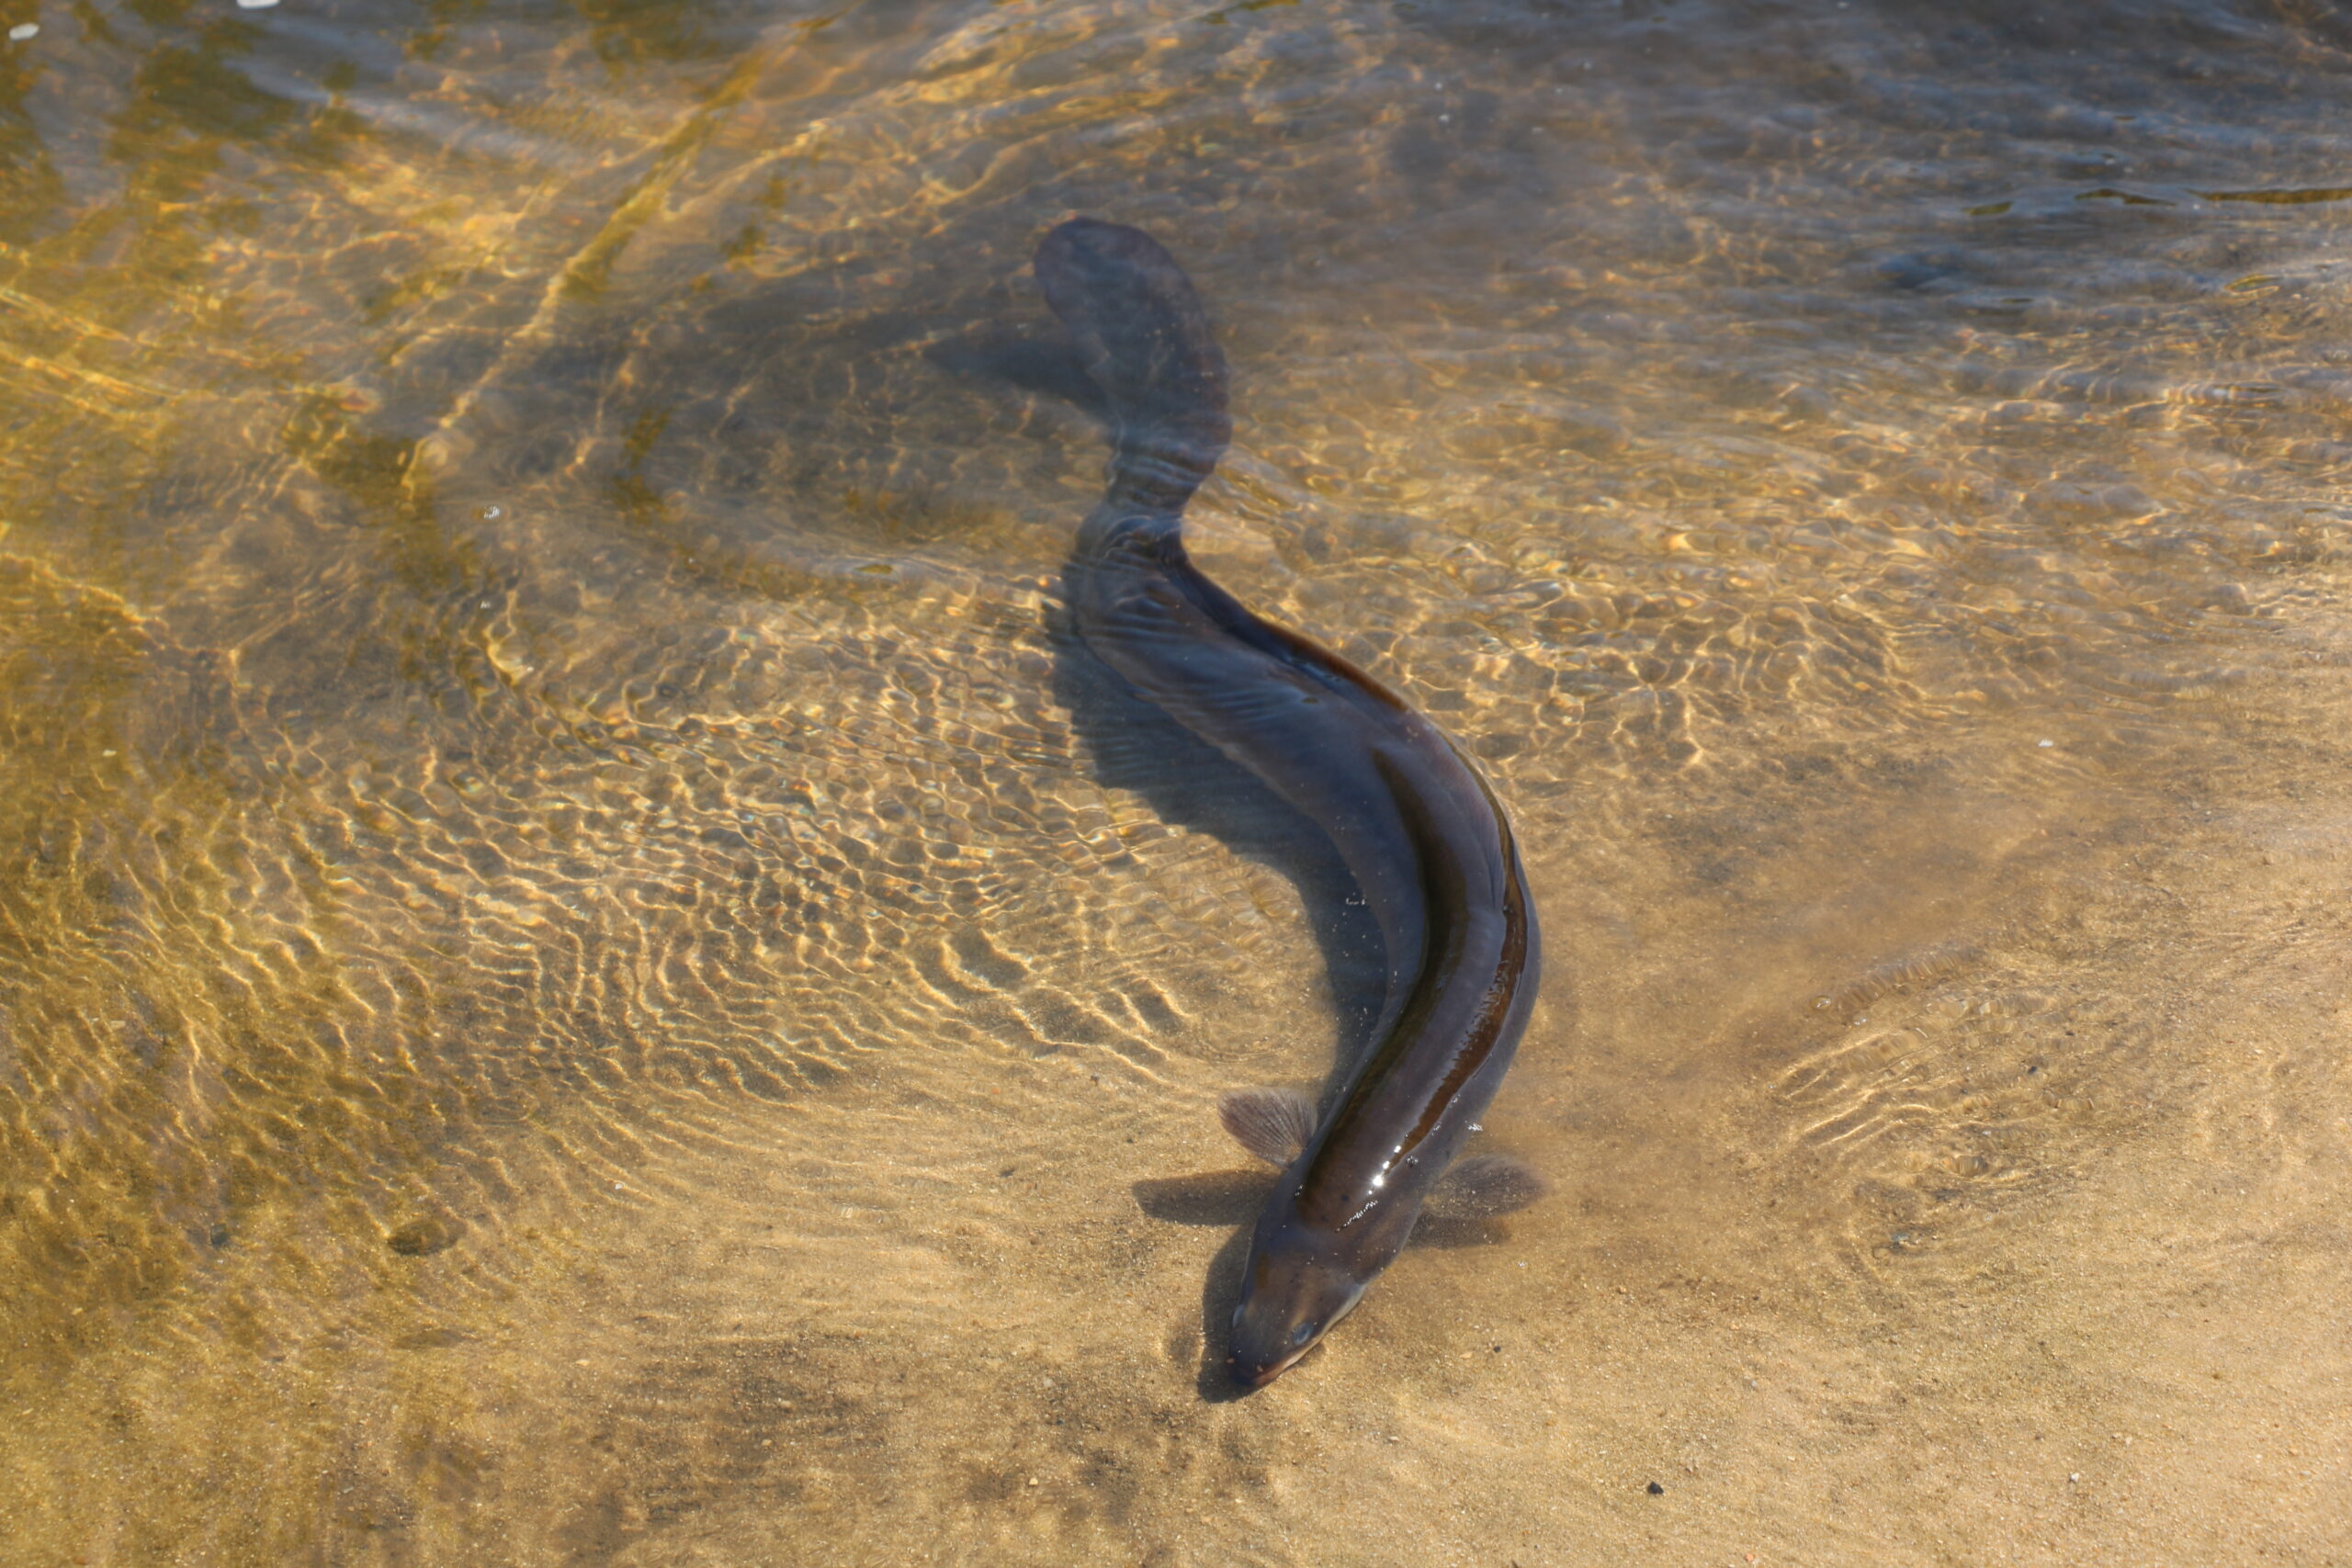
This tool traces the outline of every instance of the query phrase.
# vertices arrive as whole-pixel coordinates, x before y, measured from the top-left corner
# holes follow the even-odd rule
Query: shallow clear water
[[[2322,4],[1670,3],[574,5],[13,4],[0,105],[0,1558],[26,1563],[1911,1563],[2351,1562],[2351,22]],[[1487,1136],[1545,1169],[1554,1195],[1505,1222],[1433,1230],[1316,1356],[1259,1396],[1224,1399],[1210,1369],[1254,1182],[1215,1123],[1227,1089],[1323,1080],[1375,1000],[1377,942],[1317,835],[1098,680],[1057,634],[1053,584],[1105,452],[1083,414],[985,372],[1048,322],[1025,268],[1037,236],[1071,211],[1145,225],[1192,271],[1235,366],[1237,445],[1193,513],[1203,562],[1253,605],[1366,661],[1482,758],[1518,824],[1547,929],[1546,989]]]

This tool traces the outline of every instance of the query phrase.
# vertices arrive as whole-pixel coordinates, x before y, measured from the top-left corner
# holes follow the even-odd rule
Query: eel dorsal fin
[[[1220,1120],[1227,1132],[1252,1156],[1278,1168],[1286,1168],[1304,1151],[1314,1134],[1316,1120],[1315,1105],[1304,1093],[1292,1089],[1262,1088],[1230,1092],[1223,1097],[1219,1105]]]

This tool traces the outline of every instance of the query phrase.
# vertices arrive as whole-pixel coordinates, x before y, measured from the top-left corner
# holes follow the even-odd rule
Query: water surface
[[[13,2],[0,106],[0,1557],[28,1563],[1895,1563],[2352,1562],[2347,1080],[2352,404],[2352,26],[2317,4],[1511,3],[277,5]],[[1235,366],[1236,446],[1193,511],[1199,556],[1237,593],[1392,681],[1479,757],[1518,823],[1548,938],[1545,993],[1487,1134],[1550,1175],[1544,1204],[1413,1248],[1325,1348],[1260,1396],[1217,1397],[1214,1330],[1252,1190],[1213,1112],[1228,1088],[1321,1082],[1375,999],[1377,953],[1315,835],[1097,682],[1057,632],[1055,581],[1105,451],[1082,409],[988,371],[1049,328],[1027,256],[1073,211],[1148,227],[1192,271]]]

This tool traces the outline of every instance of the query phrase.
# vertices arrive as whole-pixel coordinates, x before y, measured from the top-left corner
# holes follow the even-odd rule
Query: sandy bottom
[[[1549,1563],[2346,1562],[2352,1483],[2344,886],[2352,866],[2342,640],[2292,632],[2304,662],[2212,714],[2200,761],[2154,799],[2119,745],[2041,748],[2030,726],[2011,737],[2045,784],[1980,792],[1949,780],[1909,804],[1715,807],[1668,840],[1690,860],[1737,855],[1744,899],[1657,879],[1651,850],[1611,845],[1541,854],[1538,884],[1577,1010],[1549,999],[1489,1128],[1556,1182],[1537,1208],[1413,1248],[1327,1347],[1264,1393],[1233,1401],[1216,1386],[1212,1347],[1256,1183],[1214,1127],[1214,1094],[1254,1077],[1311,1078],[1329,1046],[1268,1020],[1328,1016],[1318,956],[1301,940],[1257,981],[1196,986],[1152,1071],[1081,1052],[885,1062],[835,1092],[747,1116],[730,1107],[638,1130],[477,1127],[468,1168],[496,1173],[403,1230],[350,1236],[294,1191],[249,1213],[206,1271],[144,1303],[74,1304],[55,1325],[69,1359],[10,1415],[10,1562]],[[240,1295],[275,1303],[243,1344],[218,1337]],[[606,1155],[549,1167],[548,1142]]]

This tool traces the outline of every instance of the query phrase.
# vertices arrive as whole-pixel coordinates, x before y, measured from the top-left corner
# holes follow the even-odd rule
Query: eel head
[[[1359,1303],[1368,1281],[1333,1261],[1322,1248],[1300,1244],[1305,1238],[1278,1235],[1272,1238],[1261,1237],[1251,1250],[1242,1298],[1234,1317],[1227,1366],[1234,1382],[1250,1389],[1262,1387],[1296,1362]]]

